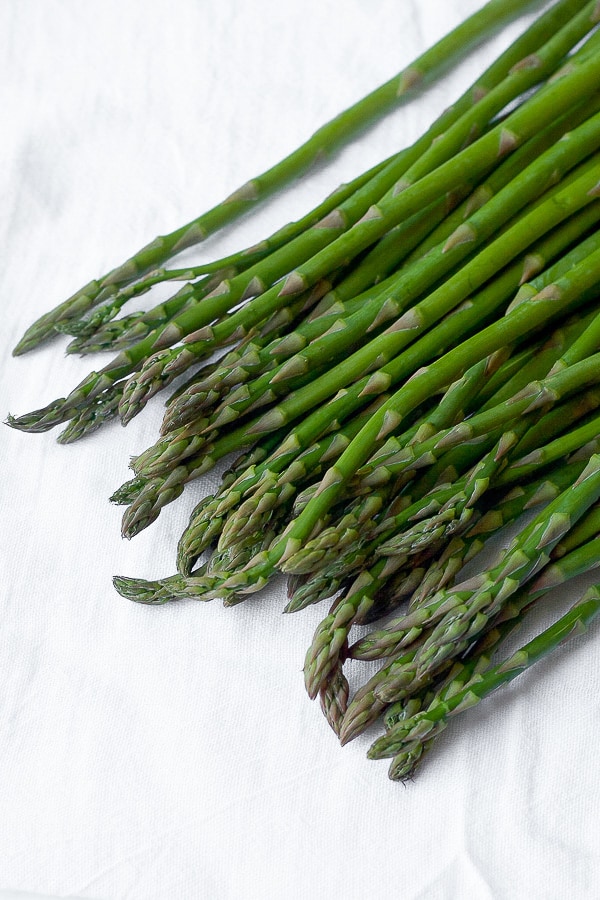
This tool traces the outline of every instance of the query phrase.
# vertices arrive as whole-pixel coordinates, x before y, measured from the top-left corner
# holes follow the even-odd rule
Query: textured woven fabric
[[[194,484],[149,529],[128,543],[119,537],[120,511],[106,499],[129,475],[128,460],[154,441],[163,410],[157,399],[125,429],[114,423],[86,441],[62,448],[52,434],[29,436],[4,428],[0,440],[0,890],[105,900],[221,900],[391,896],[407,900],[553,900],[597,897],[600,882],[597,743],[600,732],[600,630],[596,626],[449,728],[407,788],[387,781],[385,764],[365,759],[374,732],[341,749],[317,708],[305,695],[301,671],[304,654],[326,605],[283,617],[285,586],[281,581],[237,607],[184,602],[153,609],[121,600],[110,583],[113,574],[161,577],[175,571],[175,544],[197,499],[218,484],[217,472]],[[0,142],[1,248],[0,411],[22,413],[63,395],[105,357],[66,358],[62,338],[22,358],[11,358],[10,350],[33,319],[148,240],[185,222],[282,157],[331,116],[392,75],[480,4],[477,0],[170,0],[43,0],[5,0],[0,6],[0,76],[3,122]],[[182,261],[205,260],[251,243],[307,210],[329,191],[413,139],[523,27],[523,22],[506,30],[418,100],[395,113],[305,181]],[[565,596],[547,601],[548,615],[563,606]],[[374,667],[353,667],[353,679]]]

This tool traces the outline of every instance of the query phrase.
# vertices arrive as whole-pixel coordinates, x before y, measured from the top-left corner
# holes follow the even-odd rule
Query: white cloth
[[[114,423],[86,441],[62,448],[51,433],[30,437],[4,427],[1,434],[0,527],[0,890],[107,900],[218,900],[387,896],[410,900],[547,900],[597,897],[600,872],[598,846],[599,628],[578,639],[449,728],[407,788],[388,782],[385,764],[364,757],[375,731],[341,750],[318,710],[305,696],[301,672],[304,652],[327,605],[282,617],[283,583],[235,608],[184,602],[153,609],[121,600],[110,583],[113,573],[158,577],[173,573],[176,542],[198,497],[218,482],[216,473],[193,485],[146,531],[129,543],[119,539],[120,511],[106,499],[129,476],[128,459],[154,441],[163,410],[158,399],[124,430]],[[5,0],[0,6],[2,309],[0,340],[0,411],[22,413],[65,393],[105,357],[65,358],[63,338],[17,360],[9,352],[30,321],[148,240],[187,221],[294,148],[327,119],[391,75],[475,8],[479,0],[259,0],[153,0]],[[185,260],[207,259],[251,243],[308,209],[331,189],[411,140],[523,26],[510,27],[420,99],[392,115],[324,168]]]

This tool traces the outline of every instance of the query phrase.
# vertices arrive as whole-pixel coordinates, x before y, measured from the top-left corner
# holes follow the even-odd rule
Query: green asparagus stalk
[[[579,297],[582,291],[597,282],[600,257],[593,259],[593,253],[586,261],[573,268],[569,274],[542,291],[534,302],[517,306],[501,319],[447,353],[439,360],[419,372],[376,413],[324,477],[321,490],[288,528],[282,539],[270,552],[270,559],[261,560],[261,564],[284,563],[300,549],[306,537],[317,525],[349,479],[372,451],[375,445],[400,423],[403,417],[442,383],[447,383],[474,362],[521,334],[526,334],[532,329],[557,313],[556,302]],[[485,350],[475,358],[470,355],[471,347]],[[239,573],[237,580],[241,587],[244,582],[244,573]],[[580,272],[582,281],[577,280]],[[230,579],[228,586],[234,586]]]
[[[149,398],[179,373],[177,360],[182,356],[185,367],[189,363],[188,354],[206,353],[206,342],[224,341],[240,327],[247,328],[274,312],[288,297],[306,289],[343,261],[354,257],[401,221],[444,194],[463,179],[465,170],[476,178],[490,169],[499,158],[515,150],[527,139],[572,107],[572,91],[566,92],[564,81],[574,78],[573,89],[583,98],[593,96],[595,54],[581,51],[571,61],[562,78],[547,84],[532,98],[472,145],[457,153],[464,141],[516,96],[551,73],[564,55],[593,26],[594,4],[590,4],[536,53],[535,60],[514,68],[506,79],[482,98],[422,154],[421,145],[440,123],[440,119],[426,136],[401,155],[393,166],[394,182],[382,199],[375,201],[371,187],[363,204],[361,190],[327,219],[328,228],[313,228],[298,239],[302,249],[293,241],[269,258],[269,271],[266,276],[263,268],[250,267],[242,276],[217,288],[214,309],[205,307],[203,316],[182,314],[169,325],[169,331],[158,338],[161,348],[187,336],[184,351],[177,350],[151,357],[126,390],[121,407],[122,418],[128,422]],[[256,285],[259,292],[268,284],[273,284],[222,326],[209,327],[208,309],[217,317],[244,298],[250,286]],[[405,160],[417,160],[398,177]],[[273,282],[284,276],[283,286]],[[551,117],[549,102],[556,106]]]
[[[472,594],[467,605],[461,597],[458,603],[452,597],[452,591],[436,602],[447,603],[446,610],[418,651],[414,662],[416,680],[423,680],[451,655],[458,655],[500,610],[503,602],[547,563],[552,548],[598,497],[595,490],[600,491],[600,457],[592,456],[589,463],[572,487],[553,501],[516,537],[499,564],[475,580],[474,588],[456,587],[457,595],[470,590]],[[394,690],[392,678],[384,685],[380,685],[377,692],[380,699],[388,699]]]
[[[436,460],[450,449],[473,441],[482,439],[494,429],[507,425],[522,416],[558,403],[564,398],[598,382],[600,354],[594,354],[581,362],[538,381],[532,382],[520,392],[502,403],[476,414],[455,426],[437,433],[423,442],[421,446],[411,445],[400,450],[393,456],[388,456],[385,466],[387,476],[385,480],[378,465],[370,474],[367,468],[364,483],[370,487],[384,483],[392,476],[397,477],[401,470],[413,471]],[[577,438],[574,438],[573,450],[578,446]],[[560,406],[560,415],[564,415],[564,407]],[[583,409],[595,408],[593,403]],[[567,419],[558,424],[568,425]],[[548,427],[547,420],[541,429]],[[597,392],[590,392],[593,399]]]
[[[369,322],[382,320],[381,311],[373,310],[368,302],[356,313],[344,322],[344,327],[333,328],[303,351],[296,354],[274,372],[267,372],[250,385],[232,396],[202,425],[202,433],[206,435],[237,419],[245,411],[251,412],[276,398],[280,390],[285,391],[290,370],[296,377],[291,387],[301,385],[301,379],[308,377],[308,385],[281,403],[277,409],[278,414],[292,408],[296,416],[369,370],[369,358],[380,364],[394,355],[414,330],[415,317],[431,309],[434,314],[425,317],[421,328],[425,327],[445,312],[489,273],[486,257],[495,269],[504,248],[516,243],[524,234],[535,235],[534,227],[547,229],[551,225],[554,198],[550,198],[486,249],[439,289],[415,307],[407,329],[398,328],[398,321],[383,335],[373,340],[339,365],[329,369],[318,379],[312,374],[348,347],[352,347],[369,328]],[[136,471],[151,477],[164,475],[179,462],[193,454],[206,439],[201,436],[199,423],[195,423],[190,430],[184,427],[147,450],[134,464]],[[402,311],[400,303],[389,297],[385,302],[387,308],[386,317]],[[410,298],[411,279],[401,278],[403,303]],[[569,197],[568,204],[573,203],[577,195],[566,188],[557,195],[558,199]],[[584,199],[590,183],[584,180],[583,195]],[[550,153],[551,165],[555,168],[556,156]],[[486,217],[494,221],[494,208]],[[423,280],[414,277],[415,285]],[[564,214],[565,206],[558,207]],[[560,143],[568,146],[569,140]]]
[[[469,47],[477,44],[501,24],[522,13],[525,5],[521,0],[492,0],[438,42],[397,75],[320,128],[309,140],[277,164],[239,188],[217,206],[171,233],[158,237],[119,266],[101,278],[90,282],[54,310],[42,317],[30,327],[15,349],[14,353],[23,353],[51,335],[56,324],[79,316],[124,286],[141,277],[184,249],[198,243],[217,230],[248,212],[253,206],[309,169],[316,161],[340,148],[367,125],[381,117],[413,93],[416,87],[444,72],[452,61]],[[546,34],[566,19],[580,3],[561,3],[553,16],[544,16],[534,30],[534,49],[537,34]]]
[[[220,486],[216,494],[205,497],[198,503],[192,512],[190,520],[194,528],[188,527],[180,539],[178,549],[178,569],[184,576],[189,576],[203,552],[216,542],[220,535],[226,513],[222,513],[221,506],[224,499],[240,480],[250,471],[260,470],[262,462],[268,458],[270,451],[282,440],[282,434],[275,433],[255,447],[249,452],[238,457],[224,475]]]
[[[573,90],[583,100],[594,93],[594,82],[600,62],[593,53],[579,51],[561,75],[542,87],[539,92],[483,137],[387,202],[380,217],[380,207],[371,207],[371,212],[335,241],[335,250],[329,246],[315,255],[309,263],[293,270],[287,277],[282,288],[274,288],[261,295],[251,306],[253,315],[246,322],[246,328],[269,314],[285,299],[303,290],[340,262],[353,256],[377,239],[399,220],[415,212],[422,204],[432,202],[449,188],[466,169],[479,174],[491,166],[500,154],[510,152],[549,121],[569,108]],[[92,373],[66,398],[12,422],[19,428],[40,430],[48,428],[71,416],[76,409],[110,386],[112,382],[136,370],[150,351],[171,343],[179,336],[197,325],[185,313],[156,335],[151,335],[127,351],[123,351],[98,373]],[[545,67],[560,54],[593,24],[590,16],[593,11],[587,9],[545,45],[545,54],[537,53],[541,64],[535,72],[536,79],[543,77]],[[217,287],[212,305],[204,302],[205,315],[219,315],[231,306],[229,292],[222,295]],[[493,91],[472,110],[485,105]],[[436,153],[442,153],[441,141],[435,145]],[[521,67],[514,75],[530,70]]]
[[[585,391],[572,399],[553,408],[528,429],[526,434],[522,437],[514,451],[514,456],[520,458],[541,447],[550,443],[550,439],[561,436],[572,430],[577,423],[589,422],[590,414],[599,409],[600,403],[600,389],[596,387]]]
[[[499,600],[494,613],[483,596],[484,605],[475,615],[470,639],[460,640],[460,627],[449,628],[445,633],[447,639],[451,639],[453,647],[452,655],[443,653],[436,658],[436,678],[450,668],[452,658],[458,658],[466,647],[508,608],[516,590],[549,561],[547,553],[560,540],[556,530],[569,528],[569,515],[558,520],[551,515],[562,507],[570,507],[571,513],[581,500],[587,509],[595,501],[593,496],[588,503],[580,489],[590,476],[595,483],[598,475],[598,457],[593,457],[573,487],[563,492],[517,536],[499,564],[470,582],[464,582],[447,592],[441,591],[432,605],[444,614],[454,608],[460,616],[467,609],[477,610],[477,605],[465,606],[489,579],[496,579],[491,590]],[[431,683],[433,666],[428,666],[426,675],[418,661],[431,653],[432,640],[437,641],[442,630],[440,621],[433,631],[420,632],[412,646],[377,672],[355,695],[348,707],[340,731],[340,740],[345,743],[354,738],[373,722],[390,703],[415,695]],[[526,550],[520,555],[519,548],[540,541],[540,547],[534,546],[532,555],[528,556]],[[448,611],[443,605],[447,599],[449,606]],[[580,516],[586,510],[579,508]]]
[[[572,636],[584,633],[591,622],[600,611],[600,589],[595,585],[560,619],[501,663],[488,669],[469,681],[467,686],[453,693],[447,699],[432,703],[429,708],[400,723],[373,744],[369,752],[369,758],[376,759],[407,753],[407,758],[401,766],[396,762],[391,771],[391,778],[406,778],[413,771],[415,755],[418,745],[435,737],[446,725],[450,717],[471,707],[502,685],[507,684],[537,661],[545,657]]]
[[[349,684],[343,672],[342,664],[340,662],[331,673],[328,679],[323,684],[319,694],[322,711],[334,732],[338,737],[343,717],[347,708],[349,693]]]
[[[506,609],[504,617],[478,641],[466,660],[456,662],[440,685],[406,701],[401,701],[391,706],[385,714],[385,720],[388,730],[393,729],[422,712],[433,709],[438,705],[467,690],[472,682],[477,684],[490,668],[492,653],[516,627],[520,626],[526,613],[536,600],[550,589],[542,587],[534,592],[533,586],[518,593]],[[390,777],[394,779],[404,779],[412,775],[418,762],[435,741],[434,736],[409,744],[405,744],[394,757],[390,769]],[[577,566],[569,566],[565,559],[564,575],[557,577],[557,583],[563,583],[576,573]]]
[[[355,659],[370,660],[396,656],[404,646],[408,646],[423,629],[428,617],[423,611],[429,603],[433,604],[437,591],[451,586],[463,565],[470,560],[483,548],[486,538],[517,519],[524,511],[556,498],[560,492],[569,488],[585,468],[582,463],[563,466],[554,472],[512,491],[497,505],[493,504],[464,536],[449,543],[441,557],[437,577],[429,578],[430,570],[415,592],[416,599],[411,600],[407,613],[392,619],[383,627],[370,633],[357,641],[349,648],[348,655]],[[552,566],[547,566],[539,577],[528,589],[528,593],[533,597],[538,581],[541,583]],[[570,538],[570,533],[559,543],[564,544]]]
[[[205,280],[211,282],[211,290],[225,279],[229,279],[242,272],[320,221],[341,203],[383,170],[392,161],[392,156],[346,184],[342,184],[311,211],[300,219],[285,225],[269,237],[252,246],[208,263],[183,269],[170,270],[163,268],[155,269],[145,277],[123,288],[90,316],[66,322],[57,329],[76,336],[80,339],[70,345],[67,352],[89,353],[114,348],[116,342],[124,342],[124,321],[111,322],[128,300],[148,291],[157,284],[172,280],[193,281],[204,276],[214,276]],[[189,302],[190,296],[196,297],[196,284],[192,291],[185,289],[165,304],[161,304],[144,314],[136,315],[136,325],[146,325],[145,331],[135,328],[138,340],[145,336],[152,328],[167,322]]]
[[[102,393],[99,398],[92,403],[84,407],[68,421],[66,428],[59,434],[57,441],[62,444],[69,444],[81,439],[85,436],[91,434],[115,417],[122,394],[125,381],[116,381],[110,389]]]
[[[410,375],[425,361],[482,320],[486,309],[491,310],[504,298],[515,277],[510,270],[479,296],[477,305],[465,307],[435,329],[428,333],[400,356],[372,376],[364,376],[350,388],[317,410],[294,429],[276,452],[277,466],[288,465],[307,444],[328,429],[332,421],[339,421],[368,401],[372,396],[385,390],[390,384]],[[214,443],[207,442],[199,453],[183,461],[168,477],[168,494],[162,489],[166,479],[161,476],[145,481],[145,493],[128,512],[124,521],[124,533],[131,536],[157,517],[166,497],[173,499],[180,495],[185,483],[210,469],[218,459],[251,443],[262,433],[268,433],[279,427],[285,427],[287,418],[273,418],[272,411],[249,425],[240,427]],[[587,268],[587,263],[581,262],[578,267],[574,266],[565,285],[566,291],[565,298],[569,296],[568,285],[570,281],[573,298],[579,296],[578,273]],[[541,307],[538,303],[531,304],[532,311],[556,310],[557,304],[549,300],[556,292],[556,287],[547,286],[541,296],[544,301]],[[437,389],[432,385],[419,395],[419,399],[411,409]],[[451,352],[450,359],[460,363],[464,358],[459,349]],[[443,359],[433,365],[435,371],[446,372]],[[301,390],[274,410],[282,410],[298,394],[303,395]],[[440,388],[452,380],[451,375],[437,382]],[[310,408],[312,404],[310,391],[303,391]],[[593,267],[584,277],[594,279]],[[415,389],[412,381],[407,387],[410,393]],[[507,341],[501,341],[494,349],[506,345]],[[425,373],[419,373],[418,380],[422,382]],[[455,371],[459,375],[463,369],[460,365]],[[505,326],[499,322],[500,334]],[[370,446],[369,457],[374,448]],[[179,487],[173,490],[176,481]],[[528,333],[524,326],[522,333]]]
[[[369,288],[379,284],[397,265],[412,243],[417,242],[424,231],[432,227],[432,220],[445,213],[456,200],[456,190],[435,204],[418,213],[387,234],[376,246],[335,289],[329,291],[321,303],[322,308],[301,321],[294,331],[276,337],[268,344],[237,356],[233,352],[205,383],[194,379],[187,390],[182,391],[175,401],[169,404],[161,430],[162,434],[193,421],[209,404],[217,401],[233,385],[244,385],[255,376],[274,371],[280,362],[295,354],[339,324],[340,320],[358,310],[370,294]],[[392,275],[385,282],[392,284]]]
[[[578,450],[586,447],[598,438],[600,425],[600,415],[590,417],[585,423],[550,442],[543,447],[535,449],[526,455],[514,460],[508,467],[505,473],[499,476],[497,481],[498,485],[509,483],[515,478],[519,478],[530,473],[543,465],[547,465],[573,453]]]

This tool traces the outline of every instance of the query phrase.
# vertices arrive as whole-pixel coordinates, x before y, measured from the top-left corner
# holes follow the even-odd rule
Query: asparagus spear
[[[338,737],[342,720],[347,708],[349,693],[349,684],[343,672],[342,664],[340,662],[331,673],[322,686],[319,694],[322,710],[330,726]]]
[[[592,456],[589,463],[571,488],[560,495],[532,520],[515,539],[500,562],[486,573],[476,578],[472,587],[465,584],[439,598],[433,603],[446,604],[444,612],[416,654],[414,668],[416,680],[423,681],[451,654],[458,655],[500,610],[504,601],[547,563],[552,548],[598,497],[595,490],[600,491],[600,457]],[[389,699],[394,693],[394,675],[376,689],[380,699]],[[462,595],[466,593],[470,595],[467,603]]]
[[[419,749],[424,742],[431,741],[446,725],[450,717],[471,707],[502,685],[508,683],[540,659],[545,657],[570,637],[584,633],[591,622],[600,611],[600,588],[595,586],[590,588],[578,602],[554,624],[498,665],[491,667],[468,681],[467,685],[454,692],[451,686],[446,689],[446,698],[432,702],[428,709],[419,712],[390,729],[386,735],[378,739],[369,750],[369,758],[378,759],[392,756],[396,757],[389,775],[394,779],[404,779],[412,773],[416,762],[421,756]]]
[[[556,573],[555,584],[538,585],[539,579],[531,586],[519,592],[505,610],[501,620],[480,639],[464,661],[457,661],[440,684],[407,701],[401,701],[389,707],[385,715],[386,727],[390,730],[402,725],[419,713],[432,710],[469,688],[472,683],[477,684],[490,668],[492,653],[514,628],[520,626],[527,612],[539,597],[543,596],[553,585],[565,583],[582,569],[565,557],[562,574]],[[394,779],[404,779],[412,775],[418,762],[436,739],[432,736],[413,743],[404,743],[394,757],[390,769],[390,777]],[[597,548],[587,555],[588,561],[597,559]]]
[[[348,345],[352,346],[369,327],[368,323],[379,322],[382,313],[368,303],[341,325],[314,341],[306,350],[294,355],[275,372],[270,371],[232,396],[204,423],[182,428],[162,439],[134,462],[135,471],[150,476],[163,476],[179,462],[191,455],[206,441],[206,435],[237,419],[241,412],[253,410],[277,397],[279,391],[285,391],[286,374],[292,370],[297,377],[293,385],[300,385],[302,378],[308,378],[308,384],[279,405],[276,412],[284,415],[291,409],[295,417],[370,369],[369,360],[375,361],[378,365],[395,354],[415,329],[414,324],[417,314],[423,317],[422,329],[445,312],[497,266],[507,247],[515,246],[526,235],[535,236],[535,230],[550,228],[556,213],[553,196],[517,223],[488,248],[483,251],[439,289],[415,307],[407,328],[398,330],[398,323],[337,366],[315,379],[313,373],[335,354],[342,353]],[[565,188],[557,196],[560,202],[574,204],[578,195]],[[404,287],[402,302],[410,298],[411,275],[407,280],[401,276],[397,291]],[[392,315],[391,309],[401,310],[400,302],[388,298],[385,304],[388,308],[386,315]],[[568,206],[559,205],[560,215],[565,215]],[[491,209],[486,220],[494,220],[495,209]],[[584,181],[583,196],[585,201],[588,183]],[[550,159],[554,168],[556,156],[551,152]],[[260,428],[260,420],[249,429]]]
[[[569,49],[590,30],[595,12],[591,3],[543,46],[526,65],[514,67],[506,78],[460,117],[423,153],[424,148],[442,120],[438,120],[427,135],[398,157],[390,173],[383,172],[375,181],[383,181],[385,174],[393,174],[392,182],[383,198],[377,197],[372,185],[357,193],[329,217],[327,228],[314,228],[269,257],[268,273],[261,263],[216,290],[214,307],[204,307],[201,316],[193,310],[178,317],[170,323],[168,332],[158,338],[159,350],[186,336],[186,346],[182,349],[153,355],[132,380],[121,405],[122,418],[128,422],[151,396],[178,374],[178,358],[187,367],[190,355],[206,353],[206,341],[224,341],[239,327],[246,328],[269,315],[295,294],[307,288],[341,262],[354,257],[401,221],[444,194],[463,179],[465,170],[474,178],[488,171],[495,163],[572,106],[573,93],[554,83],[547,83],[536,96],[527,101],[488,133],[460,152],[460,147],[512,99],[551,73]],[[589,51],[580,51],[572,59],[564,78],[575,78],[572,89],[584,98],[593,95],[594,66],[597,61]],[[221,315],[245,297],[251,285],[256,285],[259,295],[227,323],[209,328],[209,314]],[[554,115],[545,117],[549,102],[555,104]],[[406,169],[405,162],[413,160],[413,165]],[[275,281],[285,276],[283,286]],[[541,105],[542,118],[537,117]]]
[[[111,322],[128,300],[150,290],[154,285],[172,280],[193,281],[204,276],[214,276],[203,280],[214,289],[222,280],[232,278],[320,221],[341,203],[383,170],[393,160],[391,156],[348,183],[341,185],[312,210],[300,219],[287,224],[259,243],[208,263],[183,269],[154,268],[148,275],[121,289],[109,300],[88,317],[67,321],[56,328],[60,331],[75,335],[80,339],[68,346],[67,352],[93,352],[114,347],[116,341],[125,342],[124,328],[128,327],[124,321]],[[135,329],[138,340],[145,336],[152,328],[169,320],[193,299],[198,300],[196,283],[191,291],[188,286],[164,304],[160,304],[148,312],[136,315],[136,324],[146,326],[143,331],[139,327]]]
[[[419,372],[381,407],[324,477],[319,492],[291,524],[266,558],[257,559],[257,569],[285,562],[298,552],[307,536],[318,524],[356,470],[373,451],[374,446],[400,423],[403,417],[442,383],[446,383],[474,362],[521,334],[527,333],[535,326],[557,313],[556,301],[579,297],[582,291],[596,283],[600,274],[597,268],[600,259],[592,254],[587,261],[575,266],[569,274],[537,294],[535,302],[516,306],[501,320],[494,323],[445,354],[442,358]],[[226,582],[228,587],[236,583],[242,587],[246,578],[251,585],[253,579],[249,572],[241,572]],[[476,350],[477,356],[472,355],[474,348],[481,348],[482,352]]]
[[[466,645],[450,627],[445,635],[453,641],[453,654],[437,656],[436,678],[450,668],[452,658],[456,658],[511,602],[515,591],[548,561],[547,553],[558,541],[559,535],[552,536],[552,530],[558,522],[550,516],[562,506],[570,506],[571,513],[581,500],[587,509],[594,501],[593,496],[588,503],[579,489],[591,477],[593,482],[598,482],[598,457],[592,457],[573,488],[562,493],[518,535],[500,563],[473,581],[474,588],[468,581],[446,593],[442,590],[436,599],[441,606],[447,596],[450,608],[466,610],[462,604],[469,601],[488,578],[498,578],[491,591],[500,599],[495,613],[488,615],[492,608],[474,618],[474,629]],[[429,666],[426,675],[419,660],[431,653],[432,639],[438,640],[442,631],[438,628],[421,634],[404,653],[382,668],[358,690],[348,707],[340,731],[342,744],[354,738],[376,719],[389,703],[412,696],[431,684],[433,666]],[[525,551],[520,558],[518,548],[539,541],[541,546],[530,548],[531,557]],[[519,557],[520,573],[518,569],[508,572],[511,562],[517,563]],[[568,517],[560,523],[566,531],[569,526]],[[504,585],[504,597],[500,589]],[[580,508],[579,515],[586,511]]]
[[[486,310],[494,308],[513,282],[512,270],[508,270],[481,294],[475,306],[466,306],[372,376],[364,376],[347,390],[321,407],[294,429],[275,452],[276,464],[281,467],[290,463],[307,443],[329,429],[331,422],[340,420],[370,399],[374,388],[379,393],[401,378],[411,374],[425,361],[458,336],[480,321]],[[312,392],[299,390],[291,396],[271,412],[246,426],[241,426],[213,443],[208,441],[197,455],[189,457],[168,474],[168,494],[163,489],[166,475],[144,481],[144,494],[127,513],[124,522],[124,533],[132,535],[155,518],[165,501],[179,496],[186,482],[211,468],[215,461],[228,453],[249,445],[262,433],[269,433],[278,427],[285,428],[286,416],[279,417],[279,411],[285,411],[297,396],[313,405]],[[577,298],[586,279],[593,283],[595,277],[593,259],[590,267],[587,258],[573,268],[563,285],[547,285],[539,297],[545,302],[527,305],[527,314],[522,310],[515,322],[520,322],[523,315],[523,326],[518,325],[514,335],[528,333],[535,322],[545,322],[544,311],[550,315],[558,312],[557,303],[549,298],[561,296]],[[469,362],[458,347],[429,368],[440,375],[436,385],[440,387],[451,381],[453,371],[458,375]],[[415,382],[423,389],[406,412],[414,408],[437,389],[434,383],[424,380],[425,372],[420,372],[406,387],[409,395],[414,394]],[[499,335],[509,334],[513,319],[504,318],[496,327]],[[492,349],[507,345],[512,338],[505,340],[501,336]],[[484,342],[491,326],[482,335],[469,341]],[[303,411],[302,404],[296,402],[295,415]],[[448,359],[459,368],[447,370]],[[368,444],[368,456],[372,455],[374,447]]]
[[[361,307],[370,293],[368,289],[380,284],[385,276],[392,272],[413,243],[418,241],[423,232],[456,201],[456,195],[463,193],[464,189],[454,191],[390,231],[375,247],[334,289],[330,290],[309,317],[303,319],[293,331],[280,336],[276,335],[271,342],[245,352],[229,354],[223,365],[204,382],[194,379],[168,407],[161,429],[162,434],[191,422],[211,403],[215,402],[234,384],[243,385],[256,376],[274,371],[279,363],[293,355],[338,324],[341,318],[350,315]],[[392,275],[384,282],[392,284]]]
[[[29,328],[15,349],[14,353],[24,353],[52,334],[55,324],[79,316],[124,286],[141,277],[184,249],[204,240],[208,235],[243,215],[256,203],[296,178],[321,158],[340,148],[370,123],[381,117],[413,93],[415,87],[444,72],[450,63],[468,47],[478,43],[501,24],[520,14],[524,8],[523,0],[493,0],[438,42],[398,74],[323,126],[305,143],[279,163],[247,182],[214,208],[167,235],[160,236],[101,278],[90,282],[49,313],[43,316]],[[553,16],[545,16],[535,29],[534,34],[544,34],[565,20],[581,4],[563,2]]]
[[[412,471],[431,464],[450,449],[483,438],[493,430],[515,421],[518,417],[532,413],[541,408],[557,404],[564,398],[598,381],[600,354],[594,354],[588,358],[541,380],[532,382],[520,392],[502,403],[474,415],[457,425],[439,432],[427,439],[420,445],[409,445],[384,458],[384,466],[377,465],[372,469],[364,467],[364,484],[368,488],[383,484],[404,470]],[[559,415],[564,417],[564,409],[561,405]],[[567,425],[568,421],[563,419],[559,424]],[[577,445],[577,438],[574,438],[573,450]],[[585,408],[595,408],[593,403]],[[385,479],[381,468],[385,468]],[[548,427],[547,421],[541,428]]]
[[[374,241],[404,216],[414,213],[422,203],[433,202],[466,168],[478,173],[491,166],[499,153],[511,152],[524,140],[544,126],[555,115],[560,115],[570,106],[571,91],[576,91],[582,100],[591,95],[600,62],[593,53],[580,51],[571,60],[561,77],[555,78],[505,120],[473,144],[396,196],[391,197],[380,217],[380,207],[375,208],[359,222],[331,245],[315,255],[309,263],[294,270],[287,276],[284,286],[270,289],[252,304],[252,316],[245,321],[247,326],[268,315],[285,299],[310,285],[342,260],[351,257]],[[18,427],[37,430],[48,428],[70,417],[76,409],[110,386],[112,382],[137,369],[150,351],[158,349],[158,344],[166,345],[199,323],[184,313],[164,331],[151,335],[127,351],[123,351],[98,373],[92,373],[66,398],[13,422]],[[582,16],[576,16],[572,23],[545,45],[543,57],[547,62],[561,52],[591,25],[590,12],[586,7]],[[219,315],[232,304],[228,292],[223,296],[218,287],[211,303],[202,304],[207,316]],[[545,66],[541,64],[535,75],[542,77]],[[485,104],[492,92],[477,105]],[[438,142],[435,151],[442,152]]]
[[[464,563],[473,558],[482,548],[487,537],[518,518],[523,511],[556,498],[560,492],[569,488],[584,469],[584,463],[561,466],[557,470],[509,492],[500,502],[494,500],[484,514],[463,537],[450,542],[440,558],[438,573],[429,570],[413,596],[407,613],[392,619],[381,628],[366,635],[354,643],[348,650],[348,655],[355,659],[371,660],[396,656],[404,646],[408,646],[429,620],[429,614],[424,612],[428,604],[435,604],[438,590],[450,587]],[[549,565],[527,590],[531,594],[545,579],[546,573],[553,567]],[[565,545],[569,541],[570,533],[557,546]],[[582,521],[588,520],[589,512]]]
[[[589,446],[595,446],[599,434],[600,420],[600,414],[587,418],[586,422],[580,426],[557,438],[543,447],[536,448],[526,455],[511,462],[506,471],[498,477],[497,484],[502,485],[528,474],[543,465],[547,465],[584,448],[586,453]]]

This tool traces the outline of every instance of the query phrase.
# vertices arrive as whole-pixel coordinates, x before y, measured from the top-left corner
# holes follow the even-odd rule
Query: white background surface
[[[186,602],[153,609],[118,598],[109,580],[114,573],[156,577],[174,572],[174,547],[194,503],[217,477],[193,485],[152,527],[128,544],[119,538],[120,513],[106,498],[128,476],[127,459],[153,442],[163,411],[159,400],[124,430],[116,423],[82,443],[60,448],[52,433],[31,437],[3,428],[0,439],[0,890],[108,900],[368,897],[391,896],[406,900],[527,900],[598,897],[600,884],[598,744],[600,733],[600,628],[595,628],[448,729],[412,784],[405,787],[387,781],[385,764],[365,759],[372,735],[341,749],[302,687],[303,654],[326,607],[282,617],[283,585],[232,609]],[[477,0],[260,0],[173,0],[169,3],[134,0],[5,0],[0,6],[1,127],[0,411],[21,413],[63,395],[104,358],[66,358],[63,338],[21,359],[10,358],[10,350],[31,320],[150,239],[187,221],[294,148],[324,121],[393,74],[480,4]],[[204,259],[250,243],[305,211],[331,189],[414,138],[518,30],[512,27],[418,102],[399,111],[302,186],[285,194],[249,220],[185,259]]]

